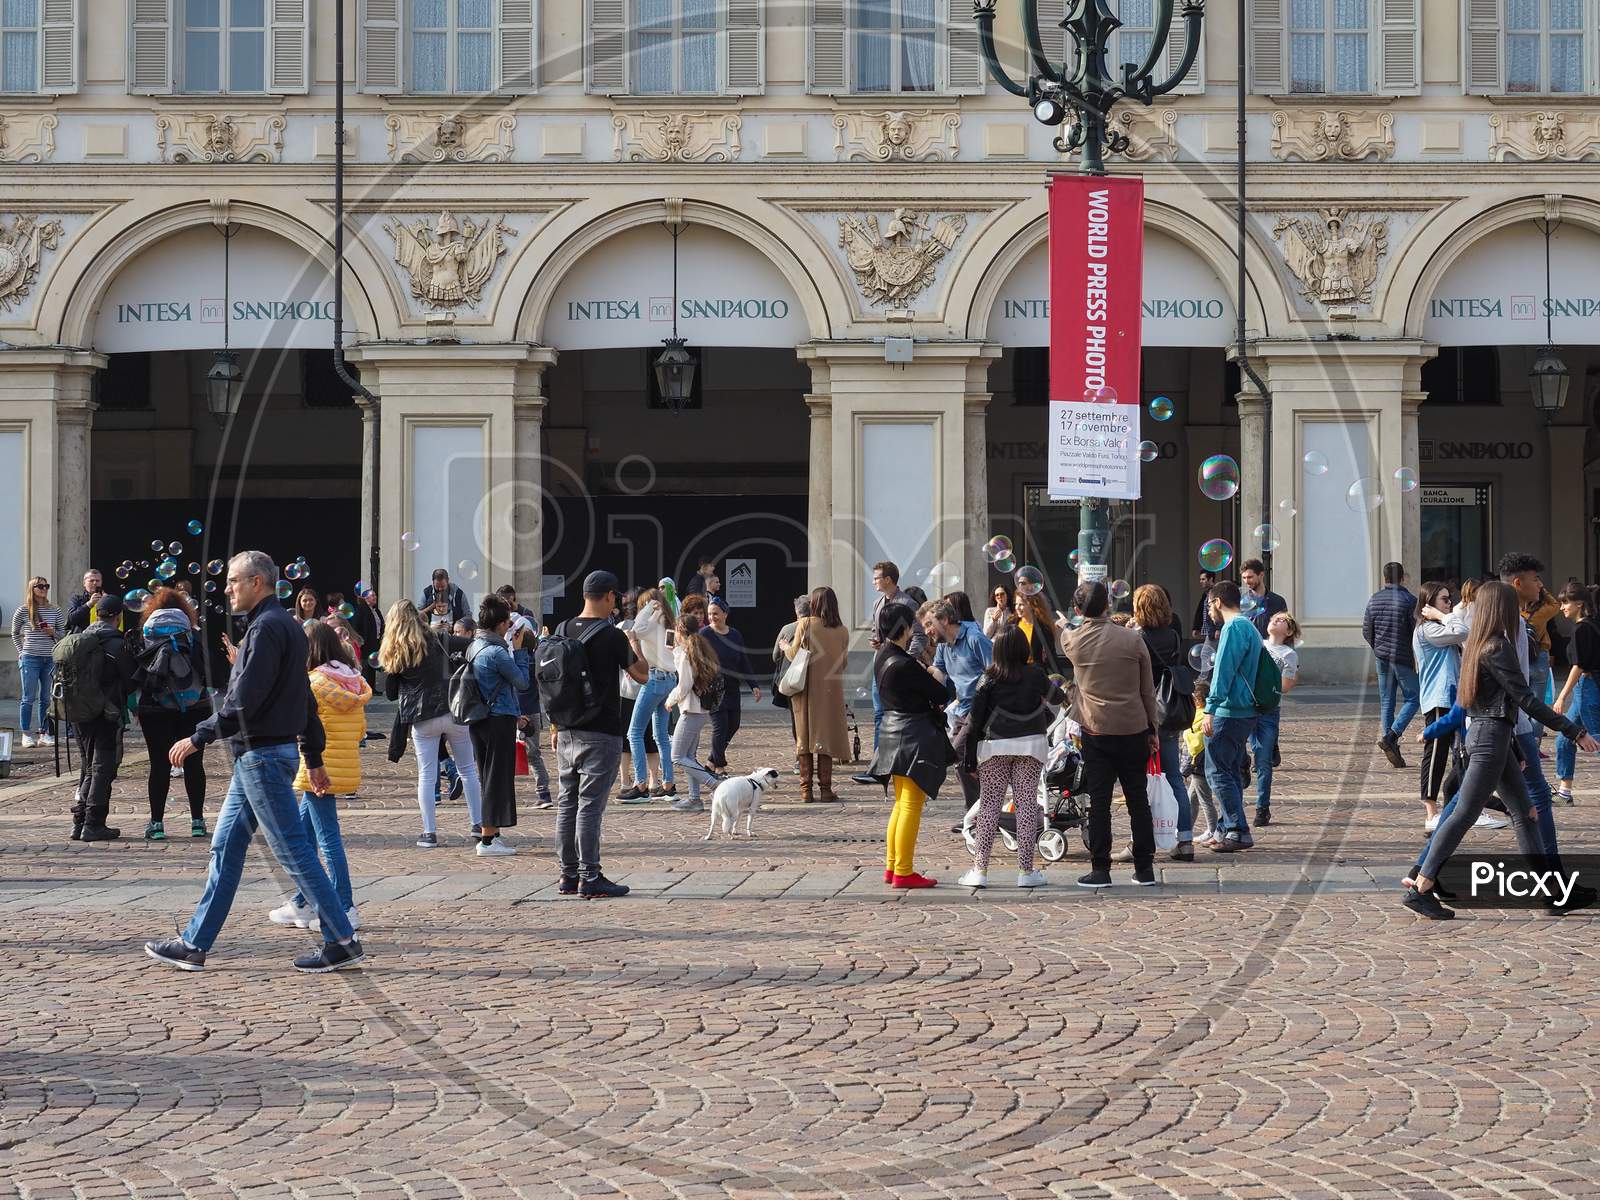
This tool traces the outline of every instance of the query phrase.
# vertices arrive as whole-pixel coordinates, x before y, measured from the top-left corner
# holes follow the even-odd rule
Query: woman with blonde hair
[[[398,721],[409,726],[418,769],[417,796],[423,827],[415,845],[428,850],[438,846],[436,824],[440,739],[447,740],[465,792],[473,828],[481,824],[481,790],[469,728],[454,721],[448,707],[449,653],[464,653],[472,640],[432,631],[424,625],[416,607],[409,599],[400,599],[389,608],[379,652],[379,665],[386,672],[385,691],[388,699],[399,702]],[[398,761],[404,749],[404,737],[392,740],[389,753],[391,761]]]
[[[65,627],[59,607],[50,603],[48,580],[40,576],[28,579],[24,603],[15,610],[12,622],[12,640],[17,653],[21,682],[19,713],[23,748],[37,744],[31,719],[37,714],[38,724],[37,745],[54,746],[54,739],[46,722],[54,670],[53,650]]]
[[[673,764],[686,774],[689,794],[672,805],[674,811],[705,812],[700,795],[702,787],[716,788],[718,777],[696,760],[700,738],[710,719],[709,712],[720,705],[726,686],[718,658],[708,640],[701,635],[703,620],[695,609],[689,608],[680,615],[675,629],[674,664],[678,682],[665,701],[665,708],[679,708],[680,717],[671,742]]]

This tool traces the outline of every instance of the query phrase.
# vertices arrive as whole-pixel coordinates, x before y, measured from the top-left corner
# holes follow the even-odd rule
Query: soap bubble
[[[161,589],[164,585],[164,581],[159,578],[150,578],[146,584],[146,589],[152,593]]]
[[[1164,395],[1158,395],[1149,402],[1148,411],[1152,419],[1161,422],[1169,421],[1176,411],[1172,400]]]
[[[222,574],[225,569],[225,564],[223,560],[219,559],[213,559],[208,562],[206,566],[206,574],[213,576],[218,576]]]
[[[139,567],[148,569],[151,565],[150,560],[140,560],[138,564]]]
[[[173,541],[166,548],[168,554],[174,557],[181,555],[183,552],[183,546],[181,542]]]
[[[347,621],[352,620],[355,615],[355,607],[347,601],[338,605],[336,611],[339,616]]]
[[[869,689],[865,687],[858,687],[855,691],[854,695],[857,700],[865,700],[869,698]]]
[[[479,573],[477,565],[471,560],[464,559],[457,562],[457,572],[461,578],[469,581],[477,579]]]
[[[123,598],[125,605],[134,608],[139,608],[149,599],[151,594],[147,589],[136,588],[126,592]]]
[[[1068,554],[1068,565],[1070,569],[1076,573],[1078,570],[1081,557],[1081,550],[1075,549]]]
[[[1305,453],[1302,460],[1304,472],[1312,476],[1321,476],[1326,474],[1329,468],[1327,456],[1319,451],[1313,450]]]
[[[365,592],[369,590],[369,585],[363,580],[358,580],[354,586],[354,591],[356,596],[364,596]]]
[[[1240,473],[1238,463],[1229,455],[1212,455],[1204,460],[1199,470],[1199,488],[1207,498],[1218,501],[1225,501],[1238,494],[1240,483]]]
[[[126,580],[132,572],[130,567],[126,564],[118,566],[115,570],[116,577],[122,580]]]
[[[1083,399],[1085,403],[1098,404],[1114,404],[1118,402],[1118,394],[1115,388],[1105,385],[1096,387],[1086,388],[1083,393]]]
[[[1401,467],[1395,471],[1393,477],[1401,492],[1408,493],[1416,490],[1419,484],[1416,472],[1408,467]]]
[[[178,564],[169,558],[161,561],[155,569],[158,577],[164,581],[172,579],[178,572]]]
[[[1079,613],[1074,612],[1068,620],[1068,626],[1075,628],[1081,626],[1084,622],[1084,617]]]
[[[1052,673],[1047,677],[1052,686],[1063,691],[1067,689],[1068,685],[1068,681],[1065,676],[1058,673]]]
[[[1138,450],[1141,461],[1147,463],[1155,461],[1159,455],[1159,448],[1155,442],[1148,440],[1139,442]]]
[[[1378,481],[1369,477],[1362,477],[1354,481],[1346,491],[1346,504],[1353,512],[1372,512],[1383,504],[1383,495]]]
[[[284,575],[288,580],[297,581],[301,579],[303,574],[301,570],[298,562],[290,562],[284,569]]]
[[[197,562],[191,562],[187,564],[187,573],[192,576],[199,576],[201,573],[201,565]]]
[[[366,662],[369,667],[374,668],[379,668],[379,651],[373,651],[366,656]]]
[[[1241,591],[1240,610],[1242,615],[1248,616],[1255,612],[1259,605],[1259,600],[1254,594],[1248,591]]]
[[[420,548],[420,541],[413,532],[407,531],[402,533],[401,538],[402,548],[408,552],[413,552]]]
[[[192,536],[199,536],[203,531],[203,523],[198,519],[191,519],[186,526],[188,534]]]
[[[960,579],[958,568],[952,562],[942,561],[935,564],[926,572],[925,580],[929,594],[936,593],[941,594],[959,587]]]
[[[1043,573],[1036,567],[1028,565],[1017,568],[1014,576],[1016,590],[1021,594],[1027,596],[1036,595],[1043,591],[1045,584]]]
[[[1270,553],[1278,549],[1281,544],[1281,539],[1273,524],[1258,524],[1252,532],[1252,536],[1262,552]]]
[[[1108,589],[1111,600],[1119,602],[1126,599],[1132,593],[1132,588],[1128,581],[1120,578],[1111,582]]]
[[[1233,547],[1226,539],[1214,538],[1206,541],[1199,547],[1198,558],[1201,568],[1209,572],[1218,573],[1226,569],[1233,559]]]
[[[1015,558],[1011,554],[1006,554],[994,560],[993,565],[994,569],[1003,574],[1009,574],[1015,570],[1016,566]]]
[[[1003,535],[995,535],[985,543],[984,552],[987,558],[993,561],[1012,555],[1013,547],[1011,540]]]
[[[207,579],[204,583],[204,590],[208,593],[214,593],[217,589],[217,585],[215,579]]]
[[[294,590],[292,583],[285,579],[280,579],[276,587],[276,595],[281,600],[289,600],[293,594]]]
[[[1292,500],[1286,498],[1278,502],[1277,509],[1280,515],[1281,519],[1290,520],[1297,516],[1297,509]]]
[[[1189,651],[1189,660],[1193,668],[1201,674],[1206,674],[1210,672],[1215,651],[1208,643],[1200,642],[1192,646]]]

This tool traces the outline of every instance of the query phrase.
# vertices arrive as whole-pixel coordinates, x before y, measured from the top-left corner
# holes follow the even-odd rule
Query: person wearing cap
[[[91,841],[116,840],[121,830],[107,826],[111,790],[120,761],[120,740],[126,699],[133,691],[137,661],[120,628],[125,609],[122,598],[104,594],[96,604],[96,620],[84,633],[100,642],[100,683],[108,708],[115,704],[114,713],[74,723],[80,744],[81,764],[77,801],[72,810],[74,840]]]
[[[620,688],[621,673],[642,684],[649,674],[634,632],[625,633],[612,622],[623,589],[615,574],[597,569],[583,580],[583,612],[560,625],[555,634],[579,641],[599,704],[589,721],[560,727],[556,753],[559,790],[556,806],[556,835],[561,893],[596,899],[623,896],[630,890],[605,878],[600,869],[601,826],[607,800],[618,774],[623,748]]]

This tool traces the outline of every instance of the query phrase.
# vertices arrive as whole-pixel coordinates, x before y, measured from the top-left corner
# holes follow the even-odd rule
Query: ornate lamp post
[[[1070,9],[1061,24],[1071,45],[1062,63],[1051,63],[1043,50],[1036,0],[1021,0],[1023,28],[1032,69],[1025,84],[1016,84],[999,61],[993,39],[997,0],[977,0],[973,9],[984,57],[992,76],[1005,90],[1027,100],[1039,122],[1056,127],[1071,118],[1066,133],[1055,136],[1055,147],[1064,154],[1081,148],[1081,170],[1088,175],[1105,175],[1103,148],[1117,154],[1129,146],[1128,136],[1107,130],[1107,120],[1114,105],[1124,97],[1149,107],[1156,97],[1176,88],[1193,65],[1201,44],[1204,0],[1185,0],[1181,12],[1185,41],[1183,58],[1170,77],[1157,83],[1153,71],[1163,61],[1174,14],[1174,0],[1157,0],[1151,44],[1141,64],[1122,63],[1119,79],[1111,76],[1106,57],[1110,40],[1122,23],[1103,0],[1067,0]]]
[[[1085,175],[1106,175],[1103,150],[1119,153],[1128,149],[1129,137],[1108,129],[1107,121],[1114,104],[1125,98],[1146,106],[1178,86],[1193,65],[1201,44],[1204,0],[1184,0],[1181,12],[1185,37],[1183,58],[1169,77],[1157,82],[1153,73],[1158,63],[1166,62],[1166,49],[1173,22],[1175,0],[1157,0],[1151,43],[1142,63],[1122,63],[1119,78],[1111,76],[1106,59],[1111,38],[1122,23],[1104,0],[1066,0],[1068,12],[1060,24],[1067,34],[1067,55],[1059,65],[1045,56],[1036,0],[1021,0],[1022,23],[1031,70],[1024,85],[1013,80],[997,56],[994,33],[997,0],[975,0],[974,16],[980,35],[981,49],[991,75],[1007,92],[1026,99],[1038,121],[1052,128],[1070,120],[1065,133],[1055,135],[1054,147],[1063,154],[1081,150],[1080,169]],[[1080,501],[1079,578],[1105,578],[1109,535],[1108,503],[1098,498],[1086,497]]]

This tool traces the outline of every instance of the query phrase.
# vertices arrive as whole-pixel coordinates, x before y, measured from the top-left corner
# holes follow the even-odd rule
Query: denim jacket
[[[527,688],[529,682],[527,673],[519,668],[504,639],[495,635],[480,631],[475,636],[476,645],[472,651],[472,663],[481,694],[492,716],[520,716],[519,693]]]

